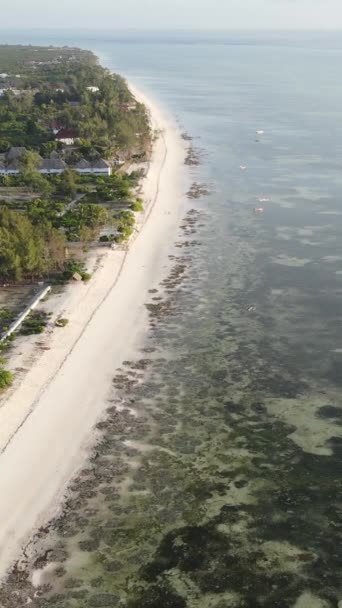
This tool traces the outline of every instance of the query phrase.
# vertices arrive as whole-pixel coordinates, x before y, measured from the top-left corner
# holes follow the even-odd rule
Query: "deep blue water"
[[[200,222],[192,249],[180,248],[178,264],[187,266],[185,281],[174,296],[172,312],[151,326],[150,379],[130,393],[149,417],[143,428],[135,429],[137,441],[154,446],[148,453],[125,449],[123,429],[118,433],[114,422],[108,423],[110,433],[95,464],[99,489],[88,493],[92,475],[87,471],[80,501],[74,501],[59,528],[59,542],[71,557],[66,574],[51,582],[57,594],[45,600],[52,606],[104,606],[107,593],[108,606],[136,608],[226,608],[231,607],[336,608],[341,599],[342,469],[342,238],[342,34],[235,33],[233,34],[69,32],[0,34],[2,43],[67,44],[94,49],[105,65],[131,79],[165,105],[202,151],[202,166],[192,171],[193,179],[211,184],[212,196],[188,203],[199,212]],[[130,491],[121,496],[119,483],[131,475]],[[263,215],[254,214],[260,197],[266,198]],[[128,461],[139,457],[140,466],[129,474]],[[112,475],[102,477],[109,462],[113,462]],[[152,418],[158,428],[148,426]]]

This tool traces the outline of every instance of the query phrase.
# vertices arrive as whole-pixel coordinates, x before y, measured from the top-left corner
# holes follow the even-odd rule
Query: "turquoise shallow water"
[[[203,152],[201,167],[191,170],[194,180],[211,183],[212,196],[189,202],[189,213],[180,232],[173,273],[166,283],[168,294],[161,311],[150,296],[151,329],[140,362],[128,362],[114,375],[113,410],[109,410],[102,445],[75,485],[65,516],[55,524],[45,540],[48,560],[56,564],[44,580],[47,586],[33,606],[160,608],[224,608],[228,607],[335,608],[342,599],[341,576],[342,347],[341,306],[342,283],[341,198],[342,84],[340,76],[342,35],[240,35],[176,34],[158,35],[74,33],[29,34],[32,43],[68,43],[94,49],[109,68],[121,72],[162,102]],[[29,585],[16,575],[11,583],[29,595]],[[3,35],[3,41],[28,42],[20,33]],[[2,600],[5,606],[17,605],[9,587]],[[264,214],[253,212],[262,203]]]

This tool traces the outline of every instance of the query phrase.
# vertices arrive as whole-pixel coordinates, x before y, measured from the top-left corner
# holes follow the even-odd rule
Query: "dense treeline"
[[[0,87],[7,89],[0,98],[0,161],[8,163],[7,150],[14,146],[27,149],[16,161],[20,174],[0,176],[0,283],[46,276],[59,271],[62,276],[68,260],[68,243],[78,241],[86,245],[98,237],[99,229],[106,225],[109,236],[104,235],[101,240],[123,240],[132,232],[134,221],[132,211],[142,209],[132,194],[132,187],[137,186],[139,175],[115,174],[111,176],[81,176],[70,168],[83,158],[93,162],[101,156],[110,159],[113,155],[128,158],[147,147],[150,137],[149,121],[144,106],[136,103],[123,79],[100,66],[92,52],[66,48],[18,47],[0,46]],[[55,151],[66,162],[66,168],[61,175],[42,175],[39,170],[41,157],[50,158]],[[56,140],[53,130],[60,127],[73,129],[77,136],[75,145],[67,146]],[[23,189],[27,196],[21,196]]]
[[[2,281],[18,281],[27,276],[40,276],[63,268],[66,258],[66,237],[57,229],[52,227],[50,223],[33,224],[27,216],[19,212],[10,210],[5,207],[0,207],[0,264]]]
[[[0,152],[5,151],[11,146],[23,146],[37,150],[44,155],[59,147],[49,125],[54,121],[66,128],[72,128],[76,130],[79,137],[84,140],[83,144],[94,147],[103,154],[114,153],[124,149],[128,151],[145,144],[149,137],[149,125],[144,107],[140,103],[129,112],[126,106],[134,101],[124,80],[119,75],[113,75],[98,64],[95,56],[88,52],[69,50],[69,54],[60,55],[61,49],[51,49],[47,56],[50,61],[37,62],[33,48],[27,57],[34,57],[31,61],[27,58],[20,68],[17,61],[10,61],[10,47],[0,46],[0,66],[2,71],[14,63],[22,73],[14,85],[22,92],[18,96],[8,89],[0,99]],[[12,52],[21,55],[20,47],[14,47]],[[98,90],[90,90],[86,87],[92,87]]]
[[[86,246],[97,238],[100,228],[106,226],[111,229],[112,236],[101,240],[114,240],[119,243],[132,233],[134,222],[132,211],[142,211],[141,201],[132,195],[132,188],[137,185],[140,173],[124,174],[116,174],[106,177],[81,177],[68,170],[65,175],[46,178],[38,174],[39,178],[47,181],[49,196],[36,197],[21,204],[15,209],[10,201],[0,203],[0,282],[14,282],[26,279],[38,278],[53,274],[62,275],[71,255],[67,243],[79,241]],[[83,192],[83,198],[75,205],[70,205],[70,198],[75,194],[74,189]],[[10,177],[13,183],[23,183],[23,177]]]

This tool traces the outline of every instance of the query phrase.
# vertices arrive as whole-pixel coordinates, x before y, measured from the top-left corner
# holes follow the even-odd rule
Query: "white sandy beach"
[[[134,95],[150,108],[153,128],[163,131],[155,145],[148,175],[143,184],[145,210],[138,234],[132,240],[128,252],[107,250],[101,255],[98,267],[91,281],[87,284],[70,285],[62,295],[53,295],[45,306],[53,312],[49,333],[41,338],[21,342],[19,351],[13,357],[12,366],[21,369],[13,388],[0,400],[0,576],[4,577],[7,571],[35,531],[57,513],[68,482],[82,464],[94,438],[94,424],[106,407],[116,368],[126,359],[134,358],[147,330],[148,320],[144,303],[149,300],[148,290],[157,286],[168,264],[169,243],[173,242],[183,210],[182,205],[184,146],[175,126],[159,107],[133,88]],[[69,319],[69,325],[62,329],[54,328],[54,320],[61,314]]]

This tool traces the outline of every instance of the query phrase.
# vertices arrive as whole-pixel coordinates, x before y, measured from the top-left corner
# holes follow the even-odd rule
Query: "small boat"
[[[264,130],[257,130],[256,133],[257,135],[261,135],[264,134]]]
[[[247,168],[247,166],[241,165],[239,166],[241,167],[239,167],[241,171],[245,171]]]
[[[270,199],[266,197],[262,197],[258,199],[260,203],[267,202],[271,201],[270,200]]]
[[[260,214],[264,212],[264,208],[262,207],[256,207],[255,209],[254,207],[254,212],[258,214]]]

